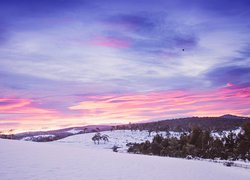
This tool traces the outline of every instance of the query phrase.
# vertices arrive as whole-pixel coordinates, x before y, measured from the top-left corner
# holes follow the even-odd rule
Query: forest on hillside
[[[127,125],[124,125],[116,126],[115,129],[126,129],[137,130],[160,131],[170,131],[183,132],[187,132],[192,130],[193,126],[198,126],[204,130],[220,132],[221,131],[227,131],[234,130],[240,127],[245,123],[250,123],[250,118],[244,117],[234,117],[236,118],[226,116],[223,116],[219,117],[192,117],[173,119],[157,121],[144,123],[131,123]]]
[[[209,159],[213,159],[217,158],[225,160],[236,160],[240,159],[245,160],[250,160],[250,123],[245,123],[242,127],[241,133],[238,134],[231,132],[228,134],[221,137],[215,137],[211,136],[211,131],[205,129],[198,126],[193,127],[190,133],[182,133],[181,138],[171,137],[164,137],[158,134],[154,137],[152,142],[148,141],[141,143],[135,143],[129,144],[128,152],[133,153],[153,155],[174,157],[189,158],[197,157],[202,158]]]

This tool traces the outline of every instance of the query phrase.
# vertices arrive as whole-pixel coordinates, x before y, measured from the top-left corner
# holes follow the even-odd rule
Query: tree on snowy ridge
[[[109,136],[104,134],[105,135],[100,135],[102,134],[98,132],[98,133],[95,134],[92,138],[92,139],[96,145],[96,141],[99,145],[101,139],[102,140],[103,140],[104,143],[109,141],[108,137],[109,139]]]

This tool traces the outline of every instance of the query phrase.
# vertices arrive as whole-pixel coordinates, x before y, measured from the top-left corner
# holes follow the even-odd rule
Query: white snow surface
[[[250,180],[250,170],[234,167],[226,167],[219,163],[215,163],[204,161],[190,160],[175,158],[119,153],[112,152],[109,148],[115,143],[118,145],[123,145],[129,141],[139,142],[153,137],[148,137],[148,133],[144,132],[132,132],[134,136],[131,137],[129,132],[119,131],[113,132],[102,132],[102,134],[106,134],[110,136],[110,142],[106,144],[94,144],[91,140],[93,133],[72,136],[55,142],[45,143],[40,143],[24,141],[6,140],[0,139],[0,180],[14,180],[18,179],[33,180],[82,180],[86,179],[91,180],[165,180],[167,179],[174,180]]]
[[[45,135],[38,135],[25,137],[20,140],[29,141],[33,140],[31,139],[41,138],[54,137],[56,136],[52,134],[47,134]]]
[[[101,132],[101,135],[108,135],[109,142],[104,143],[102,140],[99,144],[94,144],[93,140],[92,142],[92,137],[97,133],[90,133],[82,134],[71,136],[68,137],[54,142],[52,143],[58,143],[62,144],[62,143],[66,144],[70,144],[73,146],[79,146],[84,148],[105,149],[110,151],[114,145],[120,147],[118,150],[120,152],[127,152],[128,147],[125,145],[130,142],[133,143],[141,143],[146,141],[147,140],[152,141],[153,137],[157,134],[153,131],[149,137],[149,132],[145,130],[141,131],[137,130],[138,131],[122,130],[116,130],[114,131],[107,131]],[[169,131],[171,137],[179,137],[181,133]],[[158,133],[165,137],[166,133],[164,132],[160,132]]]
[[[72,134],[76,134],[82,132],[82,130],[76,129],[74,128],[67,131],[68,132]]]

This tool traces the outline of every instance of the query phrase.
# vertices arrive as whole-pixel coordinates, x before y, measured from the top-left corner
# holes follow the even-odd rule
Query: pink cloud
[[[73,126],[87,124],[121,123],[136,122],[146,120],[160,120],[170,118],[193,116],[218,116],[229,113],[237,115],[250,116],[250,87],[246,87],[242,88],[234,86],[235,87],[226,87],[218,89],[206,91],[198,91],[176,90],[163,91],[139,93],[121,94],[91,95],[89,96],[79,97],[78,102],[75,100],[75,104],[68,107],[67,114],[63,109],[55,111],[49,109],[41,108],[31,100],[27,99],[9,98],[0,98],[0,113],[7,114],[6,118],[1,118],[2,123],[18,123],[17,129],[30,130],[39,130],[43,127],[49,127],[49,129],[54,129],[71,124]],[[13,116],[18,114],[20,116]]]
[[[245,115],[249,116],[250,114],[243,114],[250,111],[250,88],[238,89],[227,88],[217,89],[218,90],[192,92],[183,90],[181,91],[165,91],[145,93],[129,94],[117,96],[112,96],[107,99],[102,96],[97,96],[86,101],[83,101],[69,108],[72,110],[84,111],[84,118],[96,120],[97,119],[102,119],[103,123],[108,122],[125,122],[132,121],[132,122],[151,119],[161,119],[185,116],[217,116],[229,113],[239,115]]]
[[[27,99],[13,98],[0,98],[0,113],[5,113],[12,114],[10,113],[17,114],[38,114],[51,113],[53,112],[52,110],[42,109],[44,108],[35,107],[31,100]]]
[[[97,37],[92,40],[91,39],[91,44],[95,45],[96,46],[110,47],[115,48],[128,48],[130,45],[129,41],[124,39],[112,37]]]
[[[230,87],[234,86],[234,84],[229,82],[229,83],[226,84],[226,87]]]

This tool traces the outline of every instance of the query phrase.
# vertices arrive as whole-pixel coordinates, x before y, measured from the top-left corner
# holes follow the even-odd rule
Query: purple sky
[[[199,1],[192,0],[188,1],[156,0],[152,1],[140,0],[136,1],[102,0],[0,0],[0,130],[14,129],[18,131],[38,129],[46,129],[86,124],[111,123],[121,123],[197,115],[204,116],[220,115],[224,113],[233,113],[246,116],[250,116],[250,2],[245,0],[232,1],[224,0]],[[181,95],[186,97],[179,102],[177,97]],[[147,99],[153,103],[143,102],[140,97]],[[211,96],[211,92],[221,97]],[[194,98],[194,94],[199,97],[199,101]]]

